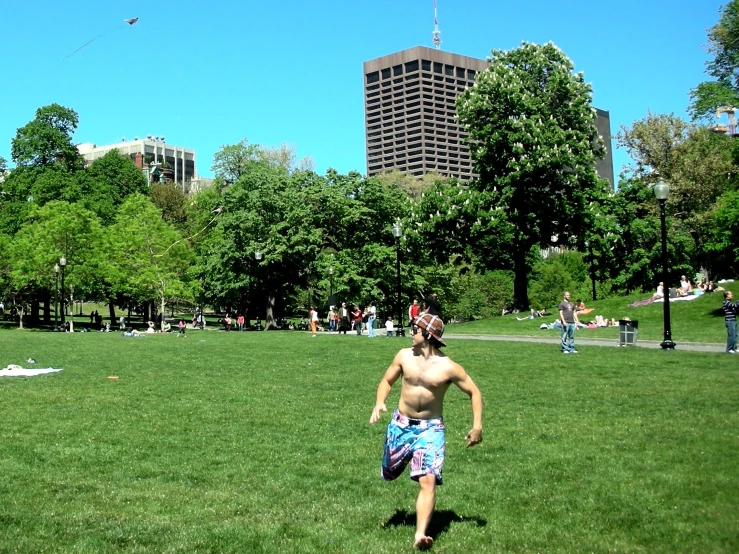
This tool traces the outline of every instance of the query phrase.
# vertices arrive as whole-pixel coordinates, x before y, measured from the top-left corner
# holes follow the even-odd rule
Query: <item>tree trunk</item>
[[[51,293],[48,289],[44,292],[43,307],[43,322],[46,326],[51,324]]]
[[[267,309],[265,329],[266,331],[272,327],[277,328],[274,316],[274,310],[276,298],[270,294],[267,301]]]
[[[34,298],[31,302],[31,307],[29,315],[29,324],[33,326],[37,326],[39,322],[39,316],[38,318],[39,308],[39,303],[38,299]]]
[[[109,301],[108,305],[109,307],[109,312],[111,323],[111,327],[115,324],[116,320],[116,318],[115,305],[113,301]]]
[[[513,301],[514,307],[522,312],[526,312],[529,308],[528,289],[528,267],[526,262],[527,250],[519,245],[514,254],[514,282]]]

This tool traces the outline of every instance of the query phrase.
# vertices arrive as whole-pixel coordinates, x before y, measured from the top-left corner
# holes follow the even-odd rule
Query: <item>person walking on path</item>
[[[178,325],[178,332],[177,337],[181,336],[186,337],[186,324],[184,320],[185,319],[180,319]]]
[[[338,329],[341,334],[342,330],[346,336],[347,331],[351,325],[351,312],[344,301],[341,306],[338,313],[339,319],[339,327]]]
[[[419,314],[420,308],[418,300],[414,299],[412,303],[409,307],[408,314],[409,323],[408,324],[411,330],[411,335],[415,334],[415,320]]]
[[[357,335],[362,335],[362,324],[363,312],[359,305],[356,305],[353,315],[354,328]]]
[[[579,321],[575,309],[575,304],[570,301],[570,293],[565,290],[563,300],[558,306],[559,314],[559,318],[562,325],[561,344],[563,354],[577,353],[574,344],[574,337],[576,326]]]
[[[398,352],[377,387],[376,400],[369,422],[373,424],[379,421],[382,412],[388,412],[385,404],[394,383],[400,378],[401,384],[399,403],[388,425],[381,468],[381,476],[386,480],[394,480],[402,474],[406,466],[410,463],[410,478],[418,482],[420,487],[416,503],[416,528],[413,547],[420,549],[430,549],[434,541],[426,532],[435,506],[436,486],[443,483],[442,473],[445,451],[445,436],[443,416],[443,403],[445,394],[451,383],[455,385],[470,397],[473,419],[472,427],[465,437],[468,448],[482,441],[482,399],[480,391],[464,369],[440,351],[445,344],[442,340],[444,325],[438,316],[423,314],[417,320],[418,331],[412,336],[412,347],[403,349]]]
[[[318,322],[318,313],[317,309],[314,305],[311,309],[309,316],[310,316],[310,322],[312,337],[316,337],[317,328]]]
[[[376,309],[374,302],[371,302],[369,307],[366,313],[367,315],[367,320],[368,338],[375,338],[376,334],[375,331]]]
[[[727,338],[726,353],[737,354],[737,324],[736,313],[739,308],[739,303],[732,303],[733,295],[731,291],[724,291],[724,301],[722,306],[725,316],[725,325],[727,329]]]
[[[333,306],[330,306],[329,311],[327,317],[329,327],[329,331],[332,331],[330,332],[336,331],[335,313],[334,308]]]

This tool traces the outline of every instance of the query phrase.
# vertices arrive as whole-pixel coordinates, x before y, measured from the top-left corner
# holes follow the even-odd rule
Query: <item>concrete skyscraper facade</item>
[[[487,68],[487,61],[419,46],[378,58],[364,63],[366,146],[367,174],[371,175],[395,169],[417,176],[434,171],[444,176],[468,180],[473,176],[473,163],[463,139],[465,135],[456,121],[455,100],[459,93],[473,84],[476,73]]]
[[[465,181],[475,177],[474,164],[464,140],[467,135],[456,122],[456,98],[465,88],[473,85],[476,74],[487,69],[488,61],[418,46],[364,62],[365,129],[367,175],[373,175],[395,169],[419,177],[430,171]],[[606,145],[606,157],[596,163],[596,170],[601,177],[614,184],[609,112],[597,109],[596,126]]]

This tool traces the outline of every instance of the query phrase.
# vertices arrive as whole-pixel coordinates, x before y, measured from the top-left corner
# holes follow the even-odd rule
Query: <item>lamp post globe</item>
[[[673,341],[671,335],[670,301],[669,294],[668,263],[667,254],[667,237],[665,215],[665,204],[670,192],[669,185],[662,180],[653,186],[654,193],[659,205],[660,212],[661,232],[662,276],[662,282],[665,283],[664,306],[663,314],[664,320],[664,336],[663,341],[660,345],[663,350],[674,350],[676,345]]]

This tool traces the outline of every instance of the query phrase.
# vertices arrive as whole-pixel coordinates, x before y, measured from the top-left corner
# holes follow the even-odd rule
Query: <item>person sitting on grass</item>
[[[654,292],[653,297],[656,301],[656,299],[664,299],[665,295],[664,288],[664,283],[660,282],[657,288],[655,294]]]
[[[533,319],[537,318],[542,317],[546,314],[546,310],[545,309],[539,310],[538,311],[532,308],[530,311],[530,315],[522,318],[520,317],[515,318],[519,321]]]

